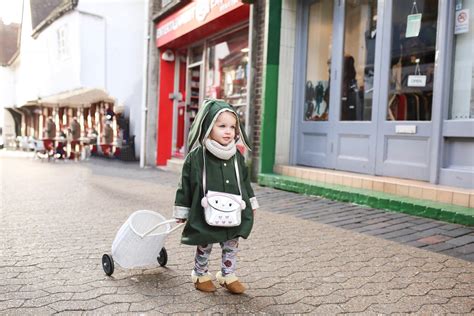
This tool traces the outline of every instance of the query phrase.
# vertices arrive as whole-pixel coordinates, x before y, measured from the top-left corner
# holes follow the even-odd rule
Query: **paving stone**
[[[434,235],[432,236],[426,237],[419,239],[418,238],[418,242],[425,243],[429,245],[437,244],[446,241],[451,240],[451,238],[447,236],[439,235]]]
[[[380,234],[379,237],[386,239],[392,240],[396,238],[405,236],[413,234],[414,232],[416,232],[409,228],[397,228],[396,230],[385,233]]]
[[[130,312],[149,312],[160,306],[160,304],[157,304],[156,300],[146,300],[148,301],[137,302],[131,303],[129,309]],[[187,301],[185,300],[183,299],[183,301]]]
[[[420,231],[424,231],[429,229],[436,228],[443,226],[444,224],[440,222],[432,221],[428,220],[424,223],[419,225],[414,225],[411,227],[415,230]]]
[[[25,300],[19,299],[9,299],[11,300],[1,301],[0,304],[0,311],[4,311],[22,306]]]
[[[266,313],[275,314],[296,314],[309,313],[313,311],[314,310],[314,306],[302,303],[303,302],[297,302],[297,303],[286,305],[274,305],[268,306],[265,310]]]
[[[113,315],[120,313],[127,313],[129,310],[130,304],[128,303],[117,303],[115,304],[108,305],[101,307],[97,308],[91,311],[87,311],[84,315]]]
[[[52,294],[45,296],[40,296],[40,297],[27,300],[25,302],[22,306],[23,307],[29,308],[33,308],[45,306],[55,302],[70,300],[73,295],[73,293],[55,293],[57,294]]]
[[[56,314],[56,311],[48,307],[42,307],[38,308],[17,308],[9,310],[7,311],[9,312],[4,314],[9,315],[20,315],[18,316],[29,315],[33,316],[42,315],[49,315]]]
[[[450,313],[458,314],[459,313],[472,313],[474,309],[474,296],[469,296],[471,297],[454,297],[450,298],[448,303],[444,304],[443,307],[444,308]]]
[[[447,230],[442,233],[444,235],[455,238],[456,237],[464,236],[465,235],[472,234],[473,230],[472,228],[468,228],[470,229],[463,227],[452,230]]]
[[[343,308],[338,304],[323,304],[321,305],[320,305],[315,309],[310,313],[312,313],[316,315],[332,315],[339,314],[344,312]]]
[[[470,243],[474,243],[474,235],[466,235],[458,237],[457,237],[447,241],[448,243],[453,244],[459,246],[465,245]]]
[[[104,304],[104,303],[94,299],[90,300],[83,300],[79,301],[75,300],[60,301],[49,304],[48,307],[49,307],[59,312],[74,311],[88,311],[95,310],[100,307],[105,305]]]
[[[442,242],[440,243],[435,244],[431,245],[427,245],[426,247],[423,247],[423,249],[432,251],[439,252],[450,249],[456,248],[456,246],[452,244]]]

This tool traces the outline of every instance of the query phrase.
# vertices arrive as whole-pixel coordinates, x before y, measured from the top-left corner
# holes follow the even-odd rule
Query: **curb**
[[[404,213],[469,226],[474,226],[474,209],[470,208],[430,201],[398,196],[375,191],[350,187],[339,185],[334,185],[312,181],[286,176],[274,174],[258,174],[258,185],[309,195],[315,195],[343,202],[349,202],[381,209]]]

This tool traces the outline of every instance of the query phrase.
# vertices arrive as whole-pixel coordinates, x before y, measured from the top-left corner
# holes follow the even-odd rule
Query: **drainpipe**
[[[149,38],[149,0],[145,0],[144,3],[144,43],[143,59],[142,88],[142,109],[141,126],[140,149],[140,168],[144,168],[146,163],[145,154],[146,156],[146,134],[147,110],[148,112],[147,103],[147,92],[148,78],[147,74],[148,66],[148,60]]]

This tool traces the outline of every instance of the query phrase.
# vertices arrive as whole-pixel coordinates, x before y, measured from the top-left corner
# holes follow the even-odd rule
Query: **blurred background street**
[[[158,266],[145,269],[127,270],[117,266],[111,278],[106,276],[101,266],[101,255],[110,252],[112,242],[118,229],[132,212],[141,209],[156,210],[166,217],[171,216],[178,174],[153,168],[142,169],[135,163],[96,159],[79,162],[48,162],[2,154],[0,158],[1,191],[0,228],[0,314],[15,315],[65,313],[151,313],[298,313],[326,314],[343,313],[398,313],[413,312],[421,314],[448,313],[472,313],[474,309],[474,265],[467,249],[472,246],[473,233],[471,228],[411,216],[410,223],[421,219],[418,240],[423,239],[423,233],[435,227],[452,235],[462,234],[464,245],[451,246],[451,255],[420,249],[420,245],[401,240],[396,242],[388,240],[391,235],[377,234],[369,223],[343,228],[349,218],[365,216],[403,223],[403,214],[385,212],[364,207],[255,186],[262,208],[258,211],[254,229],[249,239],[241,242],[238,275],[249,288],[243,296],[233,296],[221,288],[214,294],[205,294],[195,290],[190,278],[194,248],[179,244],[179,232],[169,235],[166,241],[169,259],[166,269]],[[219,267],[218,246],[211,256],[210,270],[215,273]],[[458,238],[445,235],[445,244]],[[332,219],[321,215],[331,209]],[[298,219],[291,211],[296,209],[300,210]],[[334,219],[334,213],[339,213],[339,219]],[[384,225],[378,225],[379,234]]]

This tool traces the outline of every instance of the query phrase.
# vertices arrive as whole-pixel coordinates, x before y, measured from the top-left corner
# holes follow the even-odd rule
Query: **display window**
[[[469,13],[474,13],[474,1],[463,1],[460,5],[456,7],[455,16],[454,41],[453,62],[452,92],[451,97],[451,103],[449,114],[449,119],[455,120],[466,119],[474,119],[474,61],[473,57],[474,51],[474,27],[472,21],[469,24]]]
[[[350,2],[346,2],[345,13],[344,48],[343,76],[341,90],[341,121],[366,121],[371,120],[374,79],[375,43],[376,39],[377,19],[377,0],[361,0],[357,4]]]
[[[393,2],[391,31],[392,35],[390,64],[391,68],[391,73],[389,85],[389,99],[387,113],[387,120],[406,121],[431,121],[435,60],[438,10],[438,0],[398,0]]]
[[[245,124],[246,113],[247,109],[247,87],[249,68],[248,27],[244,28],[226,35],[210,42],[207,49],[207,64],[205,90],[205,96],[224,100],[233,105],[236,109],[241,121]]]
[[[329,110],[329,89],[331,57],[332,30],[333,20],[333,11],[334,1],[330,0],[316,1],[310,5],[308,26],[306,74],[305,86],[304,109],[303,113],[305,121],[327,121]]]

